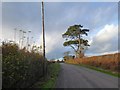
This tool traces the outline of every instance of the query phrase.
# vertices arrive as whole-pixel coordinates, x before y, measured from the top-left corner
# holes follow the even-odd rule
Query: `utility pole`
[[[45,78],[46,72],[46,66],[45,53],[45,32],[44,28],[45,30],[44,25],[44,5],[43,0],[42,1],[42,26],[43,38],[43,59],[44,57],[43,66],[43,74]]]

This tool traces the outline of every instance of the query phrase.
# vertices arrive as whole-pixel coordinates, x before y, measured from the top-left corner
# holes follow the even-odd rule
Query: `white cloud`
[[[11,28],[3,25],[2,28],[2,40],[14,40],[14,28]]]
[[[62,40],[62,36],[61,35],[63,35],[58,31],[57,32],[53,32],[53,33],[46,33],[46,35],[45,35],[45,42],[46,42],[46,53],[49,53],[58,48],[61,47],[62,44],[61,43],[62,43],[63,40]],[[40,38],[41,39],[41,42],[40,42],[42,46],[42,40],[43,38],[42,37],[43,37],[42,34],[42,33]],[[60,44],[61,44],[61,45]]]
[[[118,31],[118,27],[112,24],[110,25],[105,25],[103,29],[99,31],[95,37],[96,39],[97,40],[101,42],[105,41],[103,42],[105,42],[110,40],[116,36],[119,37],[117,35]]]
[[[113,24],[109,25],[108,24],[104,26],[103,29],[102,29],[93,37],[92,38],[91,42],[90,40],[90,45],[91,45],[88,51],[89,52],[93,53],[94,55],[95,53],[98,54],[98,53],[101,54],[117,51],[118,49],[118,26]]]

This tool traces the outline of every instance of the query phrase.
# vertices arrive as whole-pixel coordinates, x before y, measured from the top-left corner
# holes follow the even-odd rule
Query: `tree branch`
[[[70,46],[75,50],[73,51],[77,52],[78,51],[74,48],[76,47],[73,47],[71,44]]]

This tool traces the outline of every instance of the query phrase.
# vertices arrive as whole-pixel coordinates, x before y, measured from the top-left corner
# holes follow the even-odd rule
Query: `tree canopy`
[[[88,36],[87,32],[89,32],[89,29],[84,29],[82,25],[72,25],[74,26],[70,26],[64,34],[62,34],[62,37],[65,38],[66,41],[63,43],[63,46],[69,46],[75,51],[76,55],[76,57],[79,57],[82,52],[83,54],[83,52],[86,48],[87,47],[91,45],[88,44],[88,40],[84,39],[83,36],[83,35]]]

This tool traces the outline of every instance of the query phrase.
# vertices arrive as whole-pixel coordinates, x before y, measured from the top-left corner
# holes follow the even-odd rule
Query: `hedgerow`
[[[33,84],[39,79],[43,76],[43,57],[40,53],[33,51],[30,52],[24,49],[20,49],[18,45],[14,43],[3,43],[1,47],[2,49],[2,88],[27,88],[31,86]]]

